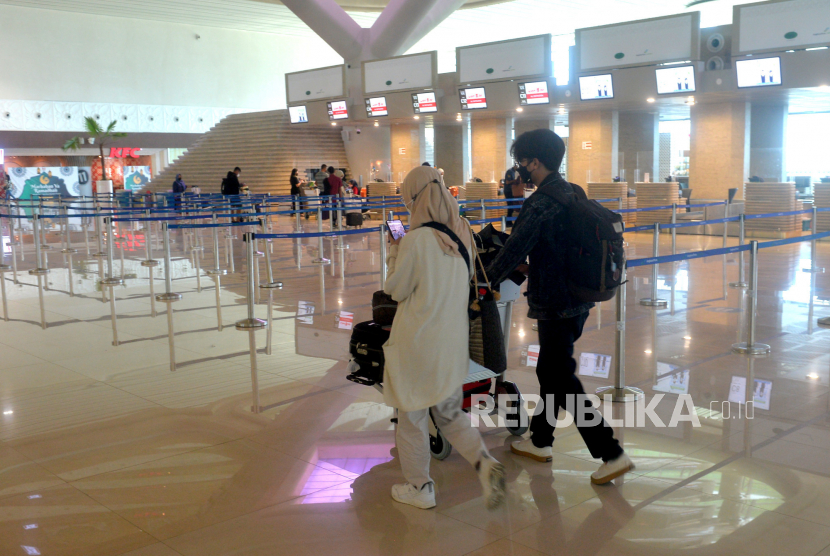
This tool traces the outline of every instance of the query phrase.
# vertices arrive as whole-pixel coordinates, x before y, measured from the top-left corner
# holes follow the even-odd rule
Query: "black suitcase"
[[[362,227],[363,223],[363,217],[361,213],[346,213],[346,225],[352,227]]]
[[[381,383],[383,378],[384,362],[383,344],[389,339],[390,333],[389,327],[383,327],[372,321],[355,324],[350,341],[350,355],[360,368],[350,374],[347,379],[358,384],[371,385]]]

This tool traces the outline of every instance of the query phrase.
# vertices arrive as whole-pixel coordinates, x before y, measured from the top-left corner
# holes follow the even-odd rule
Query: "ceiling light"
[[[7,410],[2,413],[5,415],[10,415],[14,413],[13,410]]]
[[[374,127],[379,127],[379,123],[378,122],[374,122]]]
[[[650,98],[647,98],[647,102],[652,103],[656,102],[654,101],[656,100],[652,97],[648,97]]]
[[[818,90],[821,91],[825,92],[830,91],[830,86],[826,85],[822,85],[818,87]]]
[[[819,379],[819,375],[816,373],[811,373],[807,375],[807,377],[808,379],[817,380]]]
[[[338,304],[342,304],[343,303],[342,299],[338,299]]]
[[[652,350],[648,349],[643,352],[647,354],[652,354]]]
[[[560,108],[559,113],[561,114],[565,114],[566,112],[565,113],[565,108],[563,107],[564,108]]]
[[[525,334],[524,330],[520,329],[518,333],[519,337],[524,337],[525,335]]]
[[[417,115],[415,115],[414,118],[415,120],[419,120],[421,118]]]
[[[331,122],[332,127],[333,126],[336,126],[337,125],[336,122]]]
[[[686,340],[690,340],[693,338],[690,336],[684,336],[683,339]]]
[[[521,107],[519,107],[515,110],[518,112],[523,112],[523,108]]]

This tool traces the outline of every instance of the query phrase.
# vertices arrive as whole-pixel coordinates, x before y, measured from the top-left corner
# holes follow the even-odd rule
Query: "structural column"
[[[411,124],[393,124],[391,127],[391,143],[392,181],[400,182],[409,171],[423,162],[421,159],[422,148],[421,137],[423,133],[421,130],[422,124],[418,122],[414,122]]]
[[[445,171],[444,182],[446,186],[459,186],[464,184],[464,158],[463,137],[464,125],[436,125],[434,129],[435,135],[435,165]]]
[[[746,101],[714,104],[696,104],[691,107],[691,144],[689,178],[690,187],[693,191],[693,197],[699,199],[727,199],[729,188],[737,188],[737,198],[743,198],[743,185],[748,177],[749,168],[750,106]]]
[[[619,129],[619,115],[617,111],[585,111],[571,112],[569,116],[569,136],[567,157],[569,179],[575,183],[584,185],[590,182],[609,182],[618,175]]]
[[[482,119],[476,118],[471,121],[472,133],[471,153],[472,157],[472,172],[473,176],[481,179],[485,182],[498,182],[502,177],[511,163],[509,148],[512,143],[513,118],[492,118]]]
[[[646,172],[652,182],[660,181],[666,177],[659,175],[659,119],[657,113],[641,112],[619,113],[619,158],[618,162],[621,173],[624,169],[625,181],[632,185],[636,182],[644,181]]]
[[[785,146],[787,122],[789,109],[788,104],[766,105],[761,105],[753,103],[751,107],[750,152],[750,162],[749,175],[760,177],[769,182],[784,182],[788,180],[785,174]]]

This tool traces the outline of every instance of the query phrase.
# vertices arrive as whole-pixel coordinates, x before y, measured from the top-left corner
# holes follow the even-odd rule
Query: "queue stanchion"
[[[382,222],[386,222],[387,220],[386,205],[385,196],[381,196],[382,202],[381,200],[382,208]]]
[[[750,284],[747,292],[748,296],[747,320],[748,324],[747,338],[747,342],[740,342],[732,345],[732,350],[738,353],[750,355],[765,355],[769,354],[771,349],[769,345],[755,342],[756,328],[757,295],[758,291],[758,241],[750,241]]]
[[[20,261],[25,263],[25,251],[24,232],[23,221],[25,217],[25,210],[21,209],[18,202],[18,216],[24,215],[24,216],[18,219],[19,242],[20,246]]]
[[[69,293],[70,297],[74,297],[73,270],[73,255],[77,253],[77,249],[72,247],[71,236],[69,229],[68,212],[68,208],[64,206],[62,210],[64,218],[66,232],[65,235],[65,248],[61,251],[67,258],[69,289]]]
[[[269,244],[273,240],[265,238],[267,239],[264,239],[265,243],[264,250],[264,255],[266,267],[266,275],[268,284],[274,282],[273,277],[273,272],[271,258],[271,252]],[[266,219],[260,221],[261,226],[263,233],[268,234],[267,217]]]
[[[167,303],[168,341],[169,339],[170,363],[170,368],[171,372],[176,370],[175,353],[174,332],[172,310],[172,303],[181,299],[182,295],[178,293],[172,292],[172,277],[169,228],[167,222],[162,222],[162,229],[164,248],[165,272],[165,293],[156,296],[156,300]]]
[[[618,210],[623,210],[624,208],[624,199],[625,198],[621,197],[619,198],[618,199]]]
[[[11,265],[13,276],[13,282],[15,285],[19,283],[18,279],[17,258],[17,249],[22,247],[22,223],[18,222],[19,225],[19,230],[18,239],[15,238],[14,229],[14,219],[11,219],[10,224],[10,240],[9,245],[12,252],[11,261]],[[12,215],[10,201],[8,207],[9,215]],[[21,218],[17,218],[18,221],[22,220]]]
[[[223,329],[221,307],[221,276],[227,274],[226,270],[220,268],[219,238],[218,231],[218,218],[215,213],[212,217],[213,229],[214,268],[206,271],[207,274],[213,277],[215,285],[215,291],[217,315],[217,329],[220,333]]]
[[[10,265],[0,264],[0,295],[2,295],[3,315],[3,320],[7,322],[9,321],[7,301],[5,278],[5,273],[11,269]]]
[[[40,224],[40,235],[34,239],[40,243],[41,254],[38,257],[38,267],[43,268],[48,270],[48,252],[51,248],[46,241],[45,221]],[[44,291],[49,291],[48,278],[43,278],[43,287]],[[39,215],[43,215],[43,202],[41,198],[39,202]]]
[[[155,303],[156,301],[154,291],[154,269],[159,265],[158,261],[153,259],[152,252],[152,222],[148,220],[145,242],[146,256],[146,260],[140,262],[141,266],[148,269],[151,310],[151,317],[155,318],[157,314]],[[145,212],[148,219],[151,215],[151,211],[149,209]]]
[[[480,216],[481,220],[486,220],[486,213],[485,200],[481,198],[480,205]],[[482,224],[481,227],[483,228],[486,224]]]
[[[386,232],[386,225],[385,221],[380,224],[379,230],[380,240],[380,274],[381,290],[385,289],[385,284],[387,277],[387,267],[386,262],[387,254],[386,239],[387,241]]]
[[[616,294],[615,354],[613,358],[614,378],[614,385],[598,388],[595,393],[601,397],[606,394],[610,395],[613,402],[624,402],[635,401],[643,396],[644,392],[638,388],[625,386],[625,360],[626,320],[626,268],[623,266],[620,286]]]
[[[671,254],[676,256],[676,227],[674,227],[677,221],[676,219],[677,215],[677,203],[673,203],[672,206],[671,225],[672,223],[671,235],[672,245]]]
[[[642,299],[638,302],[642,305],[654,307],[667,307],[667,300],[658,298],[657,288],[658,272],[658,264],[652,264],[651,289],[651,297]],[[654,225],[653,236],[653,257],[656,258],[659,256],[659,223],[655,222]]]
[[[312,260],[312,264],[319,265],[325,265],[332,264],[330,260],[325,258],[324,243],[322,233],[323,233],[322,216],[322,209],[319,203],[317,209],[318,231],[320,235],[318,238],[318,257]],[[384,209],[384,216],[385,214],[385,207]]]
[[[235,273],[235,265],[233,249],[233,242],[236,238],[233,234],[233,227],[229,225],[227,229],[226,240],[226,252],[228,271],[230,273]],[[231,221],[230,217],[228,221]]]
[[[242,238],[246,243],[247,289],[247,303],[248,317],[237,322],[235,326],[237,330],[248,332],[251,369],[252,389],[252,412],[256,414],[260,413],[261,408],[259,394],[256,343],[255,332],[265,327],[267,323],[255,317],[254,297],[255,293],[254,274],[254,255],[253,234],[247,231]]]
[[[814,238],[811,242],[811,266],[802,270],[805,272],[812,273],[823,273],[825,269],[823,268],[817,267],[817,242]],[[812,211],[811,222],[810,226],[811,230],[811,235],[815,235],[817,232],[817,214],[818,208],[813,204]]]
[[[111,321],[113,333],[113,337],[112,346],[119,346],[117,330],[116,303],[116,298],[114,290],[115,286],[125,283],[123,279],[115,276],[114,269],[114,254],[113,256],[114,243],[110,236],[107,243],[107,251],[108,273],[107,278],[101,281],[102,287],[109,287],[110,291],[109,293],[111,312]],[[105,221],[111,230],[112,218],[106,218]]]
[[[729,286],[735,288],[747,288],[748,286],[745,279],[744,251],[740,251],[738,264],[739,270],[739,277],[737,282],[730,283]],[[745,214],[740,214],[739,227],[739,246],[743,246],[745,241]]]
[[[102,218],[100,211],[100,201],[96,199],[95,215],[96,237],[97,247],[98,251],[93,256],[98,260],[98,266],[99,282],[103,282],[105,278],[104,274],[104,258],[107,256],[103,249],[103,225]],[[106,296],[106,289],[102,287],[101,289],[102,295],[102,302],[105,303],[107,301]]]
[[[506,232],[507,228],[507,219],[506,215],[503,215],[501,218],[501,230],[503,233]]]
[[[33,232],[35,247],[35,254],[37,267],[29,270],[29,274],[37,277],[41,323],[42,329],[46,329],[47,325],[46,321],[43,291],[43,282],[50,270],[41,266],[41,243],[39,240],[39,216],[36,212],[32,218],[33,228]]]

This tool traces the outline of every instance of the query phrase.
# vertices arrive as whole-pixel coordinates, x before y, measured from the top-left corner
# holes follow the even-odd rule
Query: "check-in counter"
[[[799,211],[802,207],[802,203],[796,199],[796,188],[794,183],[790,182],[777,183],[769,182],[749,182],[744,184],[744,193],[745,211],[747,215]],[[790,215],[748,220],[745,226],[748,237],[773,238],[793,237],[801,234],[804,215]]]
[[[677,216],[677,222],[701,222],[741,215],[744,211],[744,201],[734,201],[727,206],[722,199],[693,199],[692,204],[696,205],[716,203],[722,203],[712,206],[695,208],[688,212],[680,212]],[[724,224],[703,224],[699,226],[691,226],[677,229],[677,234],[698,235],[707,235],[722,236]],[[734,236],[739,236],[740,222],[729,222],[727,235]]]

